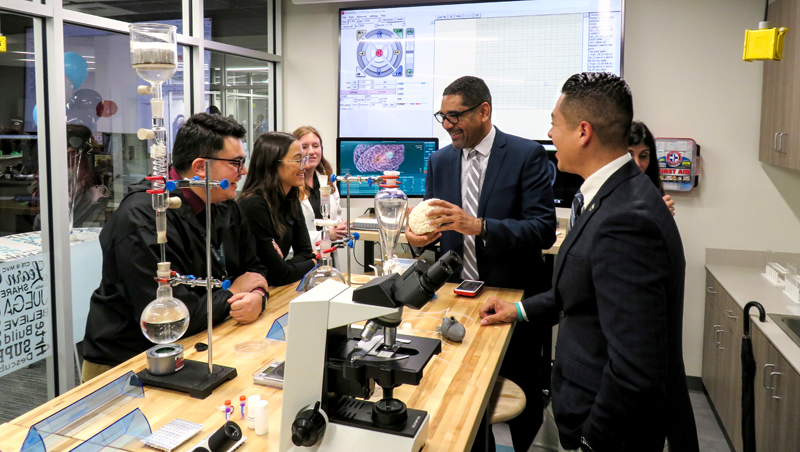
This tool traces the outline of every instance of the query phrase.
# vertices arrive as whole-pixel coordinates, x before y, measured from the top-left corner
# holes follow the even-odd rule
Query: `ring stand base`
[[[183,368],[175,373],[167,375],[153,376],[145,369],[137,374],[142,383],[150,386],[174,390],[187,393],[193,398],[200,399],[205,399],[218,387],[227,381],[237,377],[237,372],[235,368],[217,365],[213,365],[213,373],[208,372],[208,363],[189,360],[185,360]]]

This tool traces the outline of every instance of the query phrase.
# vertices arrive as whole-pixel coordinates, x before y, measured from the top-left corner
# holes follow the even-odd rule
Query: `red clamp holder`
[[[381,180],[385,183],[381,183],[378,185],[382,188],[394,188],[398,187],[402,182],[398,180],[399,175],[385,175],[380,176]]]
[[[165,190],[163,189],[159,189],[161,190],[146,190],[146,193],[151,194],[161,194],[165,193]]]

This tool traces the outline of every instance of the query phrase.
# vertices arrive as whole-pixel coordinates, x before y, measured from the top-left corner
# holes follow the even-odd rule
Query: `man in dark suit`
[[[484,81],[476,77],[466,76],[454,81],[445,89],[440,111],[434,115],[454,141],[430,156],[427,170],[425,199],[437,198],[441,201],[432,201],[431,217],[442,215],[430,223],[438,229],[426,235],[416,235],[406,227],[406,236],[410,244],[421,247],[440,241],[437,257],[451,249],[463,257],[464,263],[461,274],[454,277],[455,282],[464,279],[483,280],[487,286],[522,289],[530,296],[549,289],[549,282],[541,250],[551,247],[555,241],[556,220],[553,193],[548,172],[546,150],[536,142],[504,133],[493,126],[491,120],[492,108],[491,95]],[[510,422],[515,448],[525,451],[529,447],[542,421],[542,401],[538,375],[541,340],[530,327],[516,328],[500,373],[520,385],[527,392],[528,404],[523,415]]]
[[[552,377],[552,402],[562,447],[569,450],[618,451],[662,451],[666,436],[673,451],[698,451],[697,435],[686,383],[682,351],[682,326],[685,261],[679,232],[673,218],[651,181],[640,171],[627,152],[627,139],[633,114],[632,99],[627,83],[610,73],[584,73],[569,77],[552,114],[552,127],[549,134],[558,150],[559,170],[581,175],[585,180],[573,206],[573,226],[558,254],[551,290],[515,304],[492,298],[481,308],[482,324],[517,321],[547,322],[560,314],[556,354]]]

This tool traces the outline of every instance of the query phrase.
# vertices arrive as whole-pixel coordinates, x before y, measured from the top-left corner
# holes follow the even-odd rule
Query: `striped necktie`
[[[468,156],[468,162],[469,168],[467,176],[466,195],[463,208],[466,213],[477,218],[477,213],[479,196],[480,170],[479,165],[478,152],[473,149]],[[463,266],[461,275],[463,279],[479,280],[479,274],[477,264],[475,240],[477,236],[467,235],[463,235]]]
[[[572,203],[570,223],[570,229],[572,228],[579,217],[582,211],[583,206],[584,202],[583,194],[579,191],[575,193],[574,198]]]

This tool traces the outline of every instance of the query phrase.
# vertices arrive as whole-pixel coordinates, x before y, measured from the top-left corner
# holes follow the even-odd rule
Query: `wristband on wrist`
[[[520,322],[524,320],[521,308],[519,303],[515,303],[518,315],[518,321],[520,321]]]

